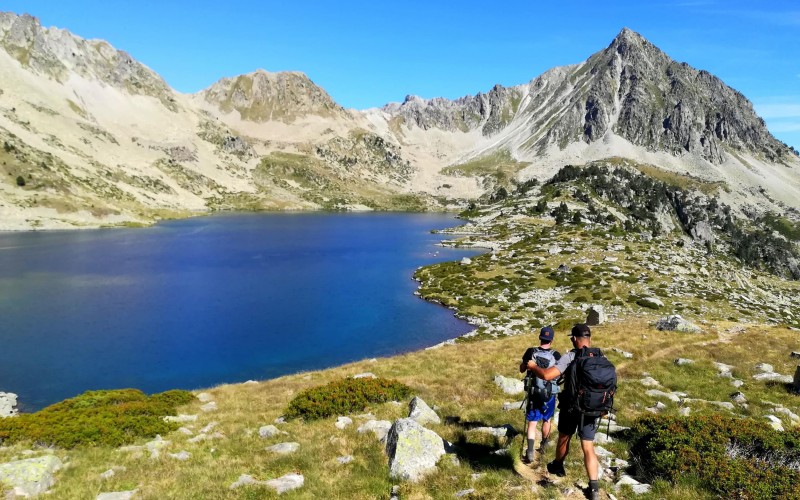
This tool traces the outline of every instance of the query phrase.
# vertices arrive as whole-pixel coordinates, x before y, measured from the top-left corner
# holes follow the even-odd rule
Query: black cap
[[[591,337],[591,332],[589,326],[585,324],[577,324],[573,326],[571,331],[570,336],[575,337]]]

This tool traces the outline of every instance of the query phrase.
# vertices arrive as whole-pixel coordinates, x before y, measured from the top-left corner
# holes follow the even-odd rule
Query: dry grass
[[[522,411],[502,411],[502,403],[520,398],[503,394],[491,381],[496,373],[516,378],[522,353],[535,342],[531,335],[453,345],[372,361],[363,361],[328,370],[292,375],[255,384],[224,385],[209,390],[220,410],[208,413],[199,412],[199,401],[181,411],[199,415],[194,432],[213,421],[226,438],[192,444],[179,431],[163,437],[172,442],[157,460],[148,455],[103,448],[90,448],[56,453],[70,463],[60,475],[50,499],[94,498],[99,492],[139,489],[139,498],[271,498],[277,495],[261,485],[230,490],[228,486],[244,473],[264,481],[295,471],[304,474],[305,487],[281,496],[287,498],[388,498],[392,484],[383,447],[372,434],[357,434],[356,429],[365,419],[353,416],[355,424],[342,431],[334,428],[335,417],[306,424],[298,419],[277,426],[289,434],[264,440],[258,436],[258,428],[280,417],[291,398],[301,390],[365,371],[406,383],[446,419],[446,423],[428,426],[444,438],[459,445],[458,464],[443,458],[439,471],[417,484],[401,483],[401,498],[451,498],[459,490],[475,488],[474,498],[530,498],[531,484],[513,472],[514,456],[493,456],[488,452],[508,445],[507,440],[469,432],[470,426],[510,424],[521,430]],[[717,377],[712,360],[735,366],[734,375],[746,381],[743,390],[751,405],[740,413],[760,418],[773,409],[764,400],[784,405],[798,413],[796,397],[781,385],[751,380],[756,363],[769,362],[778,372],[792,374],[795,364],[787,353],[797,347],[797,333],[786,329],[751,327],[740,333],[727,333],[733,324],[709,325],[701,335],[656,331],[648,322],[653,318],[640,318],[594,328],[593,344],[603,348],[619,368],[620,390],[616,405],[619,423],[626,426],[655,402],[638,382],[645,371],[664,384],[663,390],[684,390],[694,397],[727,402],[734,389],[728,379]],[[567,462],[568,476],[559,486],[535,487],[537,496],[544,498],[561,498],[561,488],[585,480],[579,448],[575,445]],[[682,498],[704,495],[690,484],[673,489],[658,484],[651,498]],[[407,415],[406,400],[399,404],[375,405],[367,409],[379,419],[393,420]],[[264,448],[282,441],[300,442],[299,452],[279,458]],[[558,330],[554,346],[563,352],[568,349],[568,331]],[[20,455],[21,447],[0,448],[0,460],[5,461]],[[606,446],[622,458],[628,458],[625,443],[616,442]],[[115,465],[127,468],[106,481],[98,475]],[[179,462],[166,454],[186,450],[193,455],[187,462]],[[672,361],[679,356],[696,360],[692,367],[676,367]],[[727,411],[712,406],[692,404],[693,412]],[[634,353],[630,360],[610,350],[613,346]],[[354,462],[339,466],[336,457],[352,454]],[[678,412],[678,404],[667,402],[666,413]],[[544,459],[551,459],[552,449]]]

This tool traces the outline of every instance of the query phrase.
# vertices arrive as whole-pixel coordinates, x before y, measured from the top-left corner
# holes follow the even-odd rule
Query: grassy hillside
[[[262,485],[230,490],[229,486],[243,473],[264,481],[295,471],[305,475],[305,487],[281,496],[287,498],[388,498],[392,486],[399,483],[390,479],[383,446],[371,433],[358,434],[356,429],[365,419],[353,416],[355,424],[341,431],[334,427],[335,417],[307,423],[296,419],[276,426],[288,434],[266,439],[259,437],[257,429],[283,415],[289,401],[302,390],[366,371],[405,383],[430,404],[447,423],[427,426],[458,446],[455,460],[444,456],[436,473],[417,484],[400,483],[400,498],[452,498],[457,491],[474,488],[473,498],[530,498],[532,485],[513,471],[515,456],[497,456],[490,453],[510,444],[505,438],[494,438],[468,430],[477,425],[499,426],[507,423],[520,430],[523,417],[520,410],[503,411],[502,405],[515,398],[504,394],[492,382],[495,373],[515,377],[521,354],[535,339],[528,335],[454,345],[373,361],[364,361],[333,369],[299,374],[254,384],[225,385],[209,390],[219,409],[208,413],[200,411],[201,401],[179,409],[180,413],[199,414],[198,421],[185,424],[195,434],[213,421],[224,437],[191,444],[192,437],[176,431],[162,437],[171,442],[155,460],[148,453],[96,447],[53,452],[68,462],[49,498],[93,498],[98,492],[139,489],[139,498],[270,498],[277,496]],[[741,388],[750,404],[728,411],[712,403],[693,401],[680,404],[665,400],[664,414],[677,414],[682,406],[690,407],[693,415],[739,415],[765,422],[764,415],[774,413],[777,404],[799,413],[797,397],[780,384],[753,380],[757,363],[771,363],[777,373],[793,373],[796,363],[785,348],[796,343],[797,333],[786,328],[736,325],[724,322],[706,325],[700,334],[655,331],[646,317],[595,327],[594,344],[604,348],[619,369],[618,423],[628,426],[659,400],[646,395],[639,381],[647,374],[662,383],[661,391],[684,391],[692,398],[730,402],[731,379],[718,376],[715,361],[733,366],[733,376],[746,382]],[[533,488],[543,498],[564,498],[563,490],[585,479],[579,449],[576,445],[567,463],[568,476],[558,484]],[[675,487],[655,478],[653,493],[640,498],[711,498],[688,479]],[[406,399],[398,404],[373,405],[363,410],[388,421],[407,415]],[[285,441],[299,442],[300,450],[283,458],[265,450],[266,446]],[[20,456],[26,444],[0,448],[0,461]],[[619,441],[603,446],[629,461],[626,442]],[[556,348],[567,350],[567,330],[557,330]],[[192,454],[188,461],[179,461],[166,455],[184,450]],[[114,466],[125,467],[109,479],[100,479],[100,474]],[[695,360],[695,365],[678,367],[673,361],[680,356]],[[630,360],[611,350],[614,346],[634,354]],[[352,454],[353,462],[341,466],[335,459]],[[782,415],[786,428],[792,425],[790,418]],[[618,498],[630,497],[623,491]],[[36,454],[48,452],[34,448]]]

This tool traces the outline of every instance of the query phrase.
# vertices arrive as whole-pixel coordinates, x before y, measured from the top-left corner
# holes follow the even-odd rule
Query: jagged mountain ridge
[[[515,175],[520,179],[549,176],[565,163],[623,156],[726,183],[741,202],[775,207],[775,200],[759,193],[765,171],[770,176],[764,192],[780,201],[800,199],[797,157],[770,135],[745,98],[710,75],[674,62],[636,33],[624,29],[611,45],[581,64],[555,68],[524,85],[503,87],[455,100],[409,97],[403,102],[365,111],[345,110],[305,75],[299,72],[271,73],[261,71],[222,80],[192,96],[173,91],[155,72],[103,41],[82,39],[62,29],[42,27],[34,17],[0,13],[0,74],[4,83],[0,99],[0,139],[8,145],[0,196],[4,227],[64,227],[138,221],[217,208],[364,208],[415,209],[439,207],[476,197]],[[694,81],[715,89],[710,98]],[[28,181],[22,189],[13,182],[19,175]]]
[[[493,136],[514,121],[525,122],[531,138],[518,146],[522,152],[543,153],[549,146],[581,141],[588,143],[600,140],[610,130],[634,144],[652,150],[663,150],[673,154],[692,153],[714,163],[722,163],[725,147],[762,154],[773,161],[789,154],[789,148],[773,137],[745,97],[709,73],[675,61],[640,35],[625,27],[606,49],[593,55],[585,63],[553,69],[527,84],[507,88],[497,85],[490,92],[449,101],[441,98],[426,100],[411,95],[401,104],[388,104],[384,110],[424,129],[438,127],[447,130],[480,130],[484,136]]]

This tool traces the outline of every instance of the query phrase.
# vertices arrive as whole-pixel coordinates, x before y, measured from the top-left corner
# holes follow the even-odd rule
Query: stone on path
[[[756,370],[762,373],[770,373],[774,372],[774,368],[772,365],[765,363],[760,363],[755,366]]]
[[[641,385],[643,385],[647,387],[651,387],[660,386],[661,384],[656,380],[651,377],[648,376],[643,378],[639,381]]]
[[[152,460],[158,458],[160,454],[160,450],[172,443],[172,442],[164,440],[160,435],[156,435],[155,439],[145,444],[146,449],[150,452]]]
[[[260,427],[258,433],[261,438],[270,438],[280,434],[281,431],[275,426],[270,424],[265,426]]]
[[[200,402],[207,403],[211,401],[214,399],[212,395],[208,393],[204,392],[197,394],[197,398]]]
[[[201,411],[206,412],[216,411],[218,409],[217,404],[214,400],[205,404],[200,407]]]
[[[654,389],[650,389],[645,392],[645,394],[651,397],[658,398],[665,398],[673,402],[677,403],[681,401],[681,394],[676,393],[672,392],[669,393]]]
[[[26,497],[31,496],[36,496],[48,490],[55,482],[54,473],[62,467],[62,461],[53,454],[40,457],[15,461],[0,464],[0,482],[11,489],[15,495]]]
[[[604,324],[607,320],[603,305],[591,305],[587,311],[587,317],[586,324],[592,326]]]
[[[167,416],[163,417],[164,422],[184,423],[189,422],[193,422],[197,421],[198,415],[193,415],[180,414],[176,416]]]
[[[267,451],[269,451],[280,454],[288,454],[296,452],[299,448],[300,444],[296,442],[286,442],[284,443],[280,443],[266,448]]]
[[[336,423],[334,424],[336,428],[342,430],[349,426],[353,424],[353,420],[349,417],[345,416],[339,416],[337,419]]]
[[[679,315],[671,315],[660,319],[656,323],[656,329],[663,331],[677,331],[687,333],[697,333],[701,331],[698,326],[684,319]]]
[[[296,489],[301,488],[304,484],[304,476],[296,473],[291,473],[280,477],[280,478],[269,480],[265,482],[266,486],[273,488],[279,494]]]
[[[425,401],[418,397],[414,397],[409,404],[409,417],[418,423],[422,425],[429,423],[440,424],[442,419],[433,411]]]
[[[612,347],[611,350],[621,355],[626,359],[630,359],[634,357],[633,353],[631,353],[615,347]]]
[[[779,373],[775,372],[762,372],[751,377],[756,380],[778,381],[779,382],[790,384],[794,382],[794,378],[789,375],[783,375]]]
[[[191,458],[191,453],[188,452],[184,450],[177,453],[170,453],[168,454],[170,457],[180,461],[185,461]]]
[[[353,461],[354,459],[355,458],[351,455],[344,455],[346,456],[341,456],[337,458],[337,462],[342,465],[347,464]]]
[[[520,401],[514,402],[504,402],[502,407],[503,411],[506,411],[521,410],[524,404],[524,400]]]
[[[0,392],[0,418],[11,417],[16,415],[19,413],[15,407],[17,404],[17,395],[13,393]]]
[[[137,492],[139,490],[135,489],[134,490],[113,492],[107,492],[101,493],[97,495],[96,500],[131,500]]]
[[[486,427],[486,426],[470,429],[471,432],[475,432],[493,435],[493,436],[498,437],[512,437],[517,433],[515,429],[510,424],[506,424],[498,427]]]
[[[386,452],[389,457],[390,477],[415,482],[436,469],[436,463],[445,453],[444,443],[441,437],[434,432],[426,429],[410,418],[397,420],[392,426],[387,437]]]
[[[678,358],[674,360],[674,364],[678,366],[683,366],[689,364],[693,364],[694,360],[689,359],[685,358]]]
[[[615,485],[615,489],[618,490],[624,485],[628,485],[633,489],[634,493],[638,495],[648,493],[650,490],[651,486],[647,484],[640,483],[640,482],[627,475],[623,475],[621,479]]]
[[[523,381],[518,379],[510,378],[500,375],[495,375],[494,379],[494,383],[505,393],[511,395],[518,394],[524,392],[524,385]]]
[[[392,426],[391,422],[384,420],[369,420],[360,426],[356,431],[360,434],[372,431],[380,441],[384,441]]]

